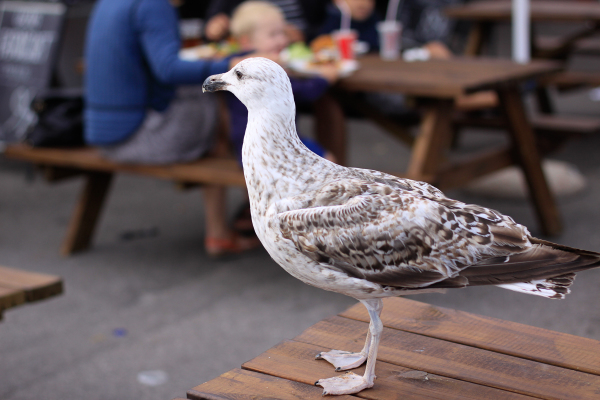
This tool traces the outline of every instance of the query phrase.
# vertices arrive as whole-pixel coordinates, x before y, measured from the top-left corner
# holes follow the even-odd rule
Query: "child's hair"
[[[251,34],[261,23],[268,16],[276,16],[285,19],[281,10],[274,4],[264,1],[245,1],[236,8],[233,13],[230,22],[230,30],[232,35],[237,38],[242,36]]]

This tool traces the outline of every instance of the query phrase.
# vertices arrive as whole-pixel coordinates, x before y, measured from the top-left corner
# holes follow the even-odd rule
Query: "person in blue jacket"
[[[208,76],[228,71],[239,59],[184,61],[177,56],[181,46],[177,11],[168,0],[99,0],[96,4],[88,25],[85,50],[85,139],[88,144],[98,146],[105,157],[115,161],[129,163],[162,164],[190,161],[201,157],[211,149],[217,124],[217,106],[214,97],[201,94],[201,84]],[[221,187],[209,187],[204,189],[206,216],[206,250],[213,255],[239,251],[256,246],[257,241],[233,236],[225,221],[225,190]]]

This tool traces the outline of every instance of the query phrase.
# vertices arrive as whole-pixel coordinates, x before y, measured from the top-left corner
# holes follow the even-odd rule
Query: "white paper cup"
[[[380,49],[380,55],[383,60],[394,60],[399,58],[400,52],[400,42],[402,27],[401,23],[397,21],[382,21],[377,24],[377,29],[379,33]]]

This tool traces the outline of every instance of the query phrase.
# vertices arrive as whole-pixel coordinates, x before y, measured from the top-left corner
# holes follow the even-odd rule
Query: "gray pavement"
[[[64,296],[8,311],[0,325],[0,400],[51,399],[123,399],[168,400],[176,396],[185,397],[185,391],[247,361],[280,341],[294,336],[310,325],[355,303],[353,299],[312,288],[292,278],[274,263],[262,249],[243,256],[220,261],[210,260],[203,251],[202,199],[198,191],[180,192],[167,182],[132,176],[117,177],[91,251],[63,259],[57,252],[81,184],[78,180],[50,186],[40,179],[29,181],[26,165],[0,159],[0,264],[63,276],[65,284]],[[418,300],[600,340],[600,270],[579,273],[573,292],[565,301],[554,301],[495,288],[471,288],[440,295],[414,296]],[[579,194],[558,200],[565,227],[563,235],[552,240],[568,245],[600,251],[600,159],[600,136],[571,142],[553,158],[573,162],[585,176],[589,186]],[[367,121],[350,122],[351,147],[350,163],[355,166],[390,170],[406,164],[409,152]],[[448,193],[452,197],[498,209],[530,227],[534,234],[539,234],[531,207],[527,202],[484,198],[455,191]],[[559,100],[562,110],[598,115],[600,104],[588,101],[584,91]],[[461,148],[470,149],[502,138],[488,134],[470,131],[462,137]],[[168,380],[156,387],[138,382],[138,372],[164,370]],[[232,211],[241,203],[241,191],[232,189],[229,200]],[[300,121],[305,131],[310,131],[310,118]]]

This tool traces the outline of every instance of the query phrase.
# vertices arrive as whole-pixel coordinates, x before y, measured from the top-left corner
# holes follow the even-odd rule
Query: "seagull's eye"
[[[238,69],[235,73],[238,79],[242,79],[243,75]]]

